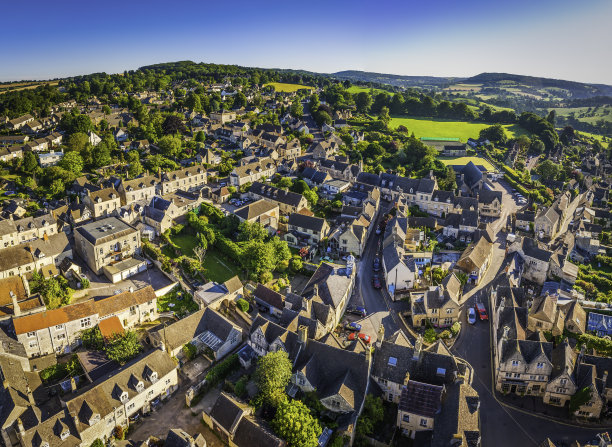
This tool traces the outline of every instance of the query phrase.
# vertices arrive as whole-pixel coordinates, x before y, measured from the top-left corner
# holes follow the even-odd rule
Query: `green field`
[[[472,156],[468,156],[464,157],[437,157],[444,165],[465,165],[472,161],[476,166],[481,165],[485,167],[489,171],[495,171],[495,168],[490,162],[483,158]]]
[[[306,89],[313,90],[314,87],[303,85],[297,84],[281,83],[273,82],[264,85],[265,87],[270,86],[274,87],[276,92],[294,92],[302,89]]]
[[[550,109],[548,110],[554,110],[558,116],[568,116],[572,113],[574,113],[575,118],[579,121],[591,124],[596,124],[599,120],[608,121],[612,121],[612,107],[606,106],[601,106],[597,107],[586,107],[564,108],[558,108]]]
[[[375,95],[381,92],[389,93],[391,93],[384,90],[362,86],[357,86],[353,85],[347,89],[348,92],[352,94],[356,94],[362,92],[370,92],[373,90]]]
[[[469,122],[434,119],[426,119],[402,117],[392,117],[390,124],[391,129],[403,125],[407,128],[409,133],[413,133],[419,138],[460,138],[461,142],[466,142],[468,138],[478,138],[480,130],[490,126],[490,124]],[[525,132],[517,125],[504,125],[508,137],[513,138]]]

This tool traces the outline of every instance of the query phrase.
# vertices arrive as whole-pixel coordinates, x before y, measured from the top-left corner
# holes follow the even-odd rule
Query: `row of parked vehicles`
[[[232,198],[227,202],[231,205],[238,207],[245,205],[252,201],[252,199],[248,197],[247,198],[241,199]]]
[[[488,320],[488,315],[485,307],[483,303],[477,302],[474,307],[469,307],[467,313],[467,317],[468,323],[472,324],[476,324],[476,313],[478,316],[481,321]]]

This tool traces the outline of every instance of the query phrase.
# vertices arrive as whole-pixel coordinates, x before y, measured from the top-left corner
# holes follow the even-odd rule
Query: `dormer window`
[[[91,426],[99,422],[100,420],[100,415],[96,413],[92,415],[88,422],[90,426]]]
[[[127,402],[129,397],[127,392],[124,391],[121,395],[120,397],[120,401],[123,403]]]
[[[150,381],[153,383],[155,383],[158,379],[157,371],[156,373],[155,371],[150,374]]]
[[[40,443],[40,447],[49,447],[49,443],[47,441],[43,441]]]
[[[144,391],[144,386],[143,382],[138,382],[136,386],[136,391],[140,393],[140,392]]]
[[[70,434],[69,430],[65,429],[67,430],[62,431],[60,435],[60,438],[62,441],[67,439],[70,435]]]

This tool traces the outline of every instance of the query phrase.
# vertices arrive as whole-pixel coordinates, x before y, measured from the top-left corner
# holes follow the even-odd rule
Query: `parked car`
[[[479,316],[480,320],[488,320],[488,317],[486,309],[483,304],[484,303],[478,303],[477,301],[476,306],[475,306]]]
[[[151,401],[151,405],[152,409],[157,410],[161,405],[161,401],[159,397],[157,397]]]
[[[345,329],[358,332],[361,330],[361,325],[357,323],[353,322],[349,323],[348,322],[345,326]]]
[[[362,333],[356,333],[354,332],[350,334],[349,333],[348,340],[351,341],[358,339],[358,338],[361,339],[364,343],[369,344],[371,339],[369,335]]]
[[[381,289],[382,287],[380,279],[378,275],[374,275],[372,279],[372,284],[375,289]]]
[[[366,317],[367,315],[366,309],[364,307],[358,306],[351,306],[347,308],[347,312],[353,314],[358,315],[362,317]]]
[[[468,310],[467,317],[468,323],[473,325],[474,324],[476,323],[476,313],[474,309],[475,308],[469,307]]]
[[[377,256],[375,259],[374,257],[373,268],[374,272],[376,272],[380,271],[380,260]]]

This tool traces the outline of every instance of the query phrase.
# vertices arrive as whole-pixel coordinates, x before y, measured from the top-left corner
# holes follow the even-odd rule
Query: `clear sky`
[[[1,7],[2,24],[0,28],[0,80],[45,79],[103,71],[113,73],[154,63],[187,60],[275,68],[289,68],[328,72],[352,69],[406,75],[469,76],[484,72],[505,72],[579,81],[612,84],[612,0],[358,0],[346,1],[322,0],[242,1],[127,0],[101,2],[90,0],[6,0]]]

